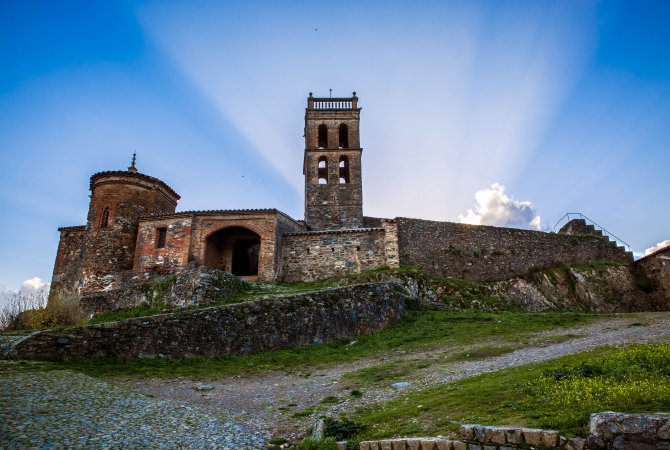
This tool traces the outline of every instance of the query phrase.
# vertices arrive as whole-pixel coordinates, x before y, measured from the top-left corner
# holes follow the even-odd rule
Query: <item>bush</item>
[[[80,298],[78,294],[66,291],[60,291],[47,300],[48,292],[42,291],[34,294],[28,294],[21,292],[15,294],[0,312],[0,328],[6,330],[30,330],[76,324],[82,321],[85,317],[80,305]]]
[[[336,420],[329,418],[324,418],[325,428],[324,430],[325,436],[333,437],[337,440],[347,440],[363,431],[365,427],[362,425],[346,419],[340,420]]]
[[[303,440],[296,446],[296,450],[337,450],[337,447],[335,439],[331,437],[326,438],[320,441],[317,441],[310,437],[308,437]]]

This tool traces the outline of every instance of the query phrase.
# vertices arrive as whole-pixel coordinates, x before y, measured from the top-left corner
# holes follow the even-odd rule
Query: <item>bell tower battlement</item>
[[[358,228],[363,227],[361,153],[359,126],[361,108],[358,107],[358,98],[355,92],[351,98],[316,98],[309,94],[305,116],[305,146],[303,172],[305,179],[305,221],[310,230]]]

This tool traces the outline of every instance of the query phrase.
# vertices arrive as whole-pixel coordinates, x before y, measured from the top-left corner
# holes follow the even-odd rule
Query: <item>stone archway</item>
[[[217,231],[209,235],[206,240],[205,259],[205,266],[225,271],[241,277],[254,277],[258,275],[260,248],[261,239],[259,235],[249,229],[242,227],[229,227]]]

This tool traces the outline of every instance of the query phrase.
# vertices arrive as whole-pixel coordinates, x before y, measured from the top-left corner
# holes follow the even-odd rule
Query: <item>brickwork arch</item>
[[[205,252],[205,266],[225,271],[239,276],[248,277],[258,276],[261,242],[261,235],[246,227],[235,226],[221,228],[209,234],[206,239]]]

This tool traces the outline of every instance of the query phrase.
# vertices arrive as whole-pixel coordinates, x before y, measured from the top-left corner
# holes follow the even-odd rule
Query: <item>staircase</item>
[[[563,234],[575,235],[579,234],[584,235],[596,235],[608,239],[611,246],[617,248],[632,262],[634,258],[631,248],[627,243],[605,229],[581,213],[567,213],[558,221],[554,227],[554,232],[560,224],[565,223],[557,232]]]

